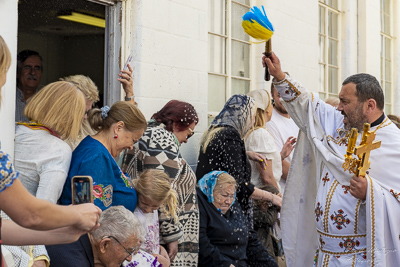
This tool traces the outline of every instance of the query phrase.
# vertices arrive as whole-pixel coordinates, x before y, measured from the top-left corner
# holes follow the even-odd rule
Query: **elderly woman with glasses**
[[[100,227],[94,231],[83,236],[77,241],[70,244],[46,246],[48,252],[50,257],[52,267],[92,267],[96,266],[119,267],[126,260],[131,260],[132,256],[136,254],[144,238],[144,230],[138,218],[131,212],[122,206],[113,206],[103,212],[100,218]]]
[[[257,266],[277,266],[276,262],[268,253],[262,245],[250,232],[251,228],[239,204],[236,200],[236,182],[234,178],[225,171],[212,171],[199,180],[197,189],[200,214],[200,238],[199,267],[214,266],[234,267]]]
[[[198,248],[198,233],[199,219],[195,188],[196,182],[196,178],[194,172],[188,164],[182,157],[179,150],[181,144],[186,142],[194,133],[194,129],[199,120],[196,111],[192,105],[188,103],[176,100],[171,100],[159,111],[153,114],[152,118],[145,133],[135,145],[133,150],[128,151],[123,157],[122,170],[127,173],[133,178],[138,178],[143,171],[147,169],[156,169],[163,170],[169,177],[172,181],[172,188],[178,193],[178,206],[181,210],[178,214],[179,220],[179,224],[175,224],[172,219],[166,216],[161,213],[159,218],[160,222],[160,244],[167,246],[168,254],[171,260],[171,266],[197,266]],[[180,238],[182,235],[181,228],[184,236]]]

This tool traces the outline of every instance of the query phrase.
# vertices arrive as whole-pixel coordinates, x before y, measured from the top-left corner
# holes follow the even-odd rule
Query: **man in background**
[[[24,109],[26,105],[28,100],[36,93],[38,88],[40,84],[43,68],[43,61],[41,57],[38,52],[30,50],[22,50],[17,56],[17,80],[16,97],[16,101],[15,122],[24,121],[24,122],[28,121],[24,114]]]

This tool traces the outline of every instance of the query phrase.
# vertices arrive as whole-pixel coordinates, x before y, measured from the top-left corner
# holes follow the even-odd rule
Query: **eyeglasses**
[[[115,240],[118,244],[122,246],[122,247],[128,254],[128,256],[124,259],[128,261],[129,261],[128,258],[133,254],[134,254],[137,249],[138,248],[136,248],[131,251],[130,251],[123,245],[122,244],[116,237],[112,236],[104,236],[103,239],[106,238],[111,238]]]
[[[25,65],[27,66],[22,67],[22,71],[25,72],[31,72],[33,69],[35,72],[39,72],[43,70],[42,69],[40,66],[35,66],[33,67],[29,65]]]
[[[189,132],[189,133],[186,138],[188,139],[194,135],[194,131],[190,128],[188,128]]]

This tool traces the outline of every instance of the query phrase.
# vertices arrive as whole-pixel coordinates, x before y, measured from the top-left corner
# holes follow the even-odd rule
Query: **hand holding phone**
[[[73,205],[85,203],[93,203],[93,180],[91,176],[76,176],[72,177],[71,185],[72,197],[72,203]]]
[[[128,66],[128,65],[130,62],[132,58],[132,57],[133,56],[129,55],[125,64],[123,70],[126,70]]]

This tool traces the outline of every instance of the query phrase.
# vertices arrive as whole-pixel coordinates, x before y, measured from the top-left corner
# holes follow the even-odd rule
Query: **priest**
[[[273,52],[270,57],[263,57],[263,64],[274,78],[273,83],[284,102],[284,106],[301,130],[288,178],[283,201],[281,221],[284,249],[288,266],[397,266],[400,262],[400,131],[384,113],[384,97],[383,92],[376,78],[368,74],[356,74],[349,77],[343,82],[339,96],[340,102],[337,109],[327,104],[288,75],[282,72],[279,59]],[[372,132],[381,143],[380,148],[368,151],[370,164],[368,171],[362,176],[353,175],[343,168],[350,132],[353,127],[362,132],[364,123],[370,123]],[[360,145],[362,134],[356,141],[355,147]]]

